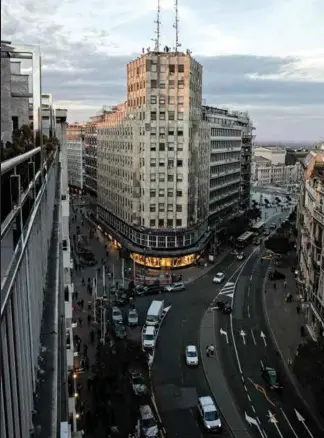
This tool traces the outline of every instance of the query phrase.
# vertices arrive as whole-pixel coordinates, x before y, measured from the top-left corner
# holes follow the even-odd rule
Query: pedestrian
[[[82,280],[82,285],[85,285],[85,282],[83,277]]]
[[[84,301],[82,298],[81,303],[81,307],[83,310],[84,306]]]
[[[288,288],[287,287],[287,282],[285,279],[284,284],[284,289]]]
[[[80,326],[82,326],[82,318],[80,317],[79,316],[78,321]]]
[[[273,284],[275,291],[276,289],[276,283]]]
[[[79,300],[78,299],[78,291],[75,291],[74,294],[75,301]]]
[[[300,313],[300,311],[301,309],[299,305],[297,305],[296,309],[298,316]]]
[[[88,314],[87,318],[88,324],[89,326],[91,323],[92,318],[91,314]]]

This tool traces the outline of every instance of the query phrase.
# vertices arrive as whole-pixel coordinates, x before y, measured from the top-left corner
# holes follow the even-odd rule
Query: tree
[[[266,249],[267,249],[274,252],[274,253],[283,255],[288,253],[291,249],[291,244],[288,237],[284,235],[282,235],[276,234],[275,236],[271,237],[265,241],[265,245]]]

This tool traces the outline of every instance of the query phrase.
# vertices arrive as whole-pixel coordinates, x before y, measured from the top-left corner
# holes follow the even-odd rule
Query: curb
[[[276,349],[279,354],[285,370],[285,372],[291,383],[295,389],[298,396],[300,400],[319,429],[320,430],[324,431],[324,428],[322,424],[314,413],[314,411],[307,401],[306,401],[301,392],[300,385],[296,377],[292,372],[289,367],[280,349],[276,338],[273,332],[270,322],[269,315],[267,309],[265,296],[266,292],[266,284],[268,279],[267,275],[269,270],[271,267],[271,263],[270,261],[267,271],[266,275],[263,281],[262,290],[262,306],[265,319],[268,329],[270,335]]]

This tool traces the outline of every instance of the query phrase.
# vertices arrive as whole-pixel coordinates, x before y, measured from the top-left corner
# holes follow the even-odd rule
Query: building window
[[[165,96],[160,96],[159,98],[159,102],[162,106],[163,105],[165,104]]]
[[[159,203],[159,212],[164,212],[165,210],[165,204],[163,203]]]
[[[159,167],[164,167],[165,166],[165,162],[164,158],[160,158],[159,161]]]
[[[151,80],[151,87],[152,89],[157,88],[157,80]]]
[[[160,137],[163,137],[161,138],[165,137],[165,127],[160,127],[159,132]]]
[[[173,228],[173,220],[172,219],[168,219],[167,222],[167,227],[169,228]]]
[[[157,96],[151,95],[151,96],[150,100],[151,104],[156,104],[157,102]]]
[[[156,223],[155,219],[151,219],[150,222],[150,227],[155,227],[155,223]]]
[[[155,127],[151,127],[150,134],[152,136],[156,136],[156,128]]]
[[[151,173],[150,176],[150,182],[156,182],[156,174],[155,173]]]
[[[178,104],[183,104],[184,102],[184,97],[182,96],[178,96]]]
[[[176,211],[178,212],[182,212],[182,205],[181,204],[177,204],[176,207]]]
[[[168,182],[173,182],[174,180],[174,175],[168,175]]]
[[[178,87],[179,89],[183,89],[184,87],[184,80],[178,80]]]
[[[167,211],[169,212],[173,212],[173,204],[167,204]]]
[[[182,219],[176,219],[176,225],[177,227],[181,227],[182,225]]]
[[[183,167],[183,160],[177,160],[177,167]]]
[[[173,189],[172,188],[168,188],[167,195],[169,197],[173,197]]]
[[[169,158],[168,162],[168,166],[169,170],[171,168],[173,168],[174,164],[174,160],[172,159],[170,160]]]
[[[174,74],[175,72],[175,65],[171,64],[170,66],[169,64],[169,72],[170,74]]]
[[[182,182],[183,180],[183,175],[181,174],[177,174],[177,182]]]
[[[181,190],[177,190],[176,192],[176,196],[178,197],[182,197],[182,191]]]
[[[178,120],[184,120],[184,113],[180,111],[178,113]]]
[[[159,143],[159,151],[165,151],[165,143]]]
[[[12,116],[12,121],[13,131],[17,130],[18,128],[19,130],[19,121],[18,116]]]
[[[150,115],[151,121],[156,121],[157,119],[157,115],[156,111],[152,111]]]
[[[168,151],[174,151],[174,143],[169,142],[168,145]]]
[[[169,127],[168,132],[169,137],[170,136],[174,136],[174,129],[171,128],[171,130]]]
[[[156,143],[151,143],[150,146],[150,150],[152,151],[156,151]]]
[[[174,89],[175,87],[175,81],[174,80],[170,80],[169,83],[169,87],[170,89]]]
[[[150,197],[153,198],[156,196],[156,190],[155,189],[151,189],[150,192]]]
[[[178,129],[177,134],[179,137],[182,136],[183,136],[183,130],[182,129]]]
[[[168,103],[170,104],[174,104],[175,103],[175,99],[174,96],[168,96]]]
[[[165,120],[165,112],[160,112],[159,117],[160,120]]]
[[[175,112],[173,111],[169,111],[168,114],[168,120],[172,121],[175,120]]]
[[[165,174],[163,173],[159,173],[159,182],[165,182]]]
[[[156,167],[156,158],[151,158],[150,161],[150,167]]]
[[[154,204],[150,204],[150,212],[156,212],[156,205]]]
[[[160,89],[165,89],[166,86],[165,81],[160,81]]]
[[[180,73],[184,73],[184,65],[183,64],[179,64],[178,67],[178,72]]]
[[[164,227],[164,219],[159,219],[159,227]]]

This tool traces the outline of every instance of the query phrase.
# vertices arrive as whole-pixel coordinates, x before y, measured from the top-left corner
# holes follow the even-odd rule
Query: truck
[[[160,323],[162,316],[164,308],[164,301],[162,300],[163,301],[153,300],[147,312],[146,321],[146,325],[156,326]]]

